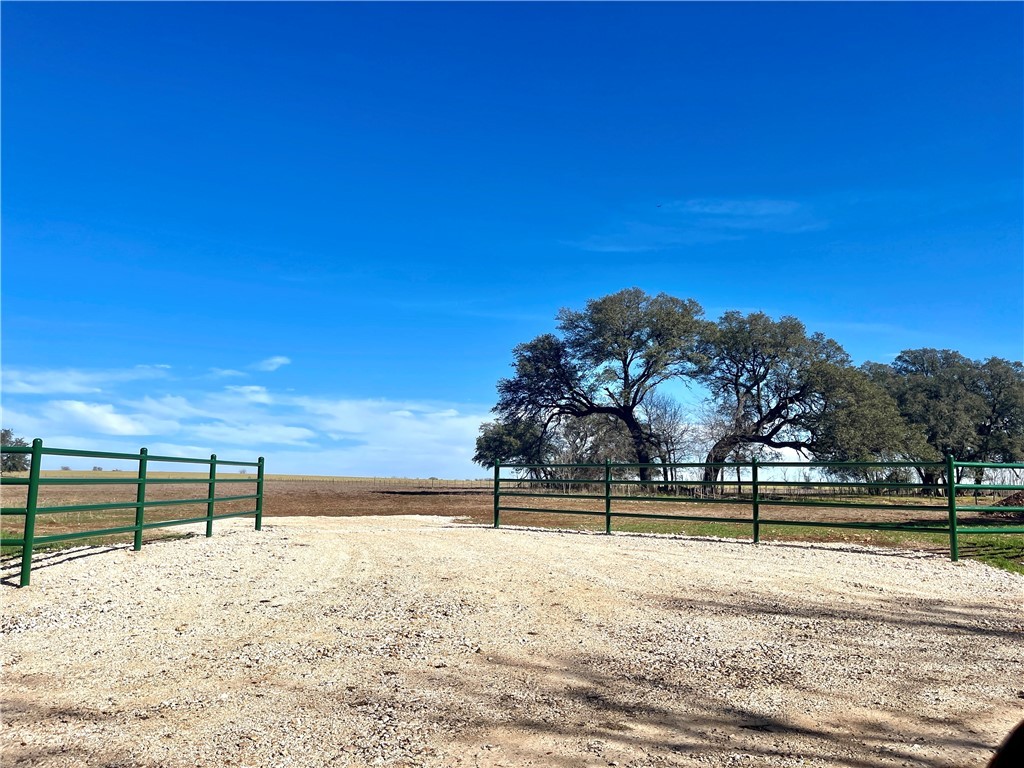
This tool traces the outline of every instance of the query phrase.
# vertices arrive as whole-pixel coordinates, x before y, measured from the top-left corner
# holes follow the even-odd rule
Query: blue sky
[[[1024,7],[1020,4],[403,4],[7,3],[2,5],[2,349],[4,426],[55,445],[267,458],[272,472],[471,477],[473,441],[517,344],[553,328],[556,310],[633,285],[699,300],[710,318],[731,309],[793,315],[839,341],[857,361],[887,361],[907,347],[954,348],[973,358],[1021,358],[1024,345],[1024,260],[1022,254]]]

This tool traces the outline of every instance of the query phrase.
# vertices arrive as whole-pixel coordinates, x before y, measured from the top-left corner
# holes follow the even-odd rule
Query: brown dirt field
[[[490,523],[493,519],[493,494],[487,486],[476,489],[432,487],[425,480],[421,486],[311,481],[270,480],[266,483],[264,512],[269,516],[313,515],[334,516],[391,515],[434,515],[464,517],[474,523]],[[867,510],[859,509],[817,508],[762,506],[761,516],[800,520],[848,521],[868,520],[890,522],[913,520],[944,524],[948,518],[944,500],[904,499],[911,503],[929,503],[934,505],[934,512],[903,511],[883,508]],[[615,501],[614,511],[732,517],[743,524],[749,524],[751,512],[749,503],[737,505],[685,502]],[[603,518],[552,514],[502,512],[502,524],[589,530],[603,528]],[[603,513],[603,502],[598,500],[586,501],[505,497],[502,505],[589,510]],[[978,515],[961,514],[960,519],[962,525],[981,519]]]
[[[451,516],[473,524],[490,524],[493,519],[493,496],[487,484],[466,488],[464,483],[445,485],[445,481],[368,479],[363,480],[271,479],[265,481],[265,516],[316,516],[339,517],[403,515]],[[762,506],[762,519],[895,522],[913,520],[944,525],[947,513],[943,500],[933,500],[934,513],[881,509],[874,510]],[[750,504],[732,505],[691,502],[651,502],[615,501],[614,511],[731,517],[744,525],[729,536],[750,537]],[[39,505],[66,505],[135,500],[135,486],[93,486],[44,486],[40,491]],[[37,535],[134,523],[134,510],[114,512],[41,515],[37,522]],[[502,525],[579,530],[603,530],[603,516],[502,512]],[[505,496],[504,505],[601,511],[604,504],[601,500],[517,499]],[[191,484],[148,486],[147,497],[151,500],[182,498],[205,498],[207,491],[204,481]],[[808,535],[815,540],[863,543],[877,541],[870,534],[847,529],[819,529]],[[147,509],[146,520],[170,519],[205,515],[205,504]],[[241,495],[255,492],[255,481],[220,485],[217,495]],[[24,503],[24,488],[4,488],[5,507]],[[218,503],[217,513],[244,511],[254,507],[251,501]],[[683,534],[685,524],[656,522],[644,530]],[[786,528],[765,526],[762,530],[763,539],[788,538]],[[19,535],[20,518],[3,519],[9,536]],[[637,521],[627,523],[621,518],[613,522],[618,530],[629,524],[632,531],[649,524]],[[175,534],[173,528],[146,532],[147,540]],[[964,526],[982,518],[962,513],[960,523]]]

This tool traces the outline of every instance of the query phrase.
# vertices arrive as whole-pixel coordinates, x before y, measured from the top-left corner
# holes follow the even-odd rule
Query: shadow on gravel
[[[545,657],[532,662],[497,656],[487,657],[485,677],[452,677],[423,684],[453,687],[463,704],[450,714],[465,722],[465,765],[490,766],[518,765],[579,766],[582,759],[600,758],[602,763],[641,766],[677,765],[673,757],[695,759],[710,765],[795,765],[805,761],[849,768],[886,768],[899,764],[921,768],[947,768],[952,764],[983,765],[995,747],[977,734],[963,717],[938,720],[906,712],[868,712],[840,694],[815,693],[819,699],[828,698],[834,711],[845,712],[837,722],[817,722],[812,716],[767,716],[737,703],[728,689],[710,695],[695,684],[666,679],[651,671],[625,675],[601,671],[616,664],[614,657],[583,655],[575,657]],[[497,703],[488,693],[508,679],[530,682],[530,697],[501,697]]]
[[[133,545],[129,542],[117,544],[96,545],[67,549],[37,550],[32,556],[32,573],[64,564],[76,560],[98,556],[117,551],[130,550]],[[0,585],[18,588],[20,582],[21,556],[17,554],[0,558]],[[143,542],[144,547],[162,543],[171,543],[197,536],[193,533],[179,533],[156,538]]]
[[[992,605],[960,603],[955,607],[940,599],[920,599],[917,605],[908,604],[905,600],[894,600],[875,595],[870,608],[858,609],[834,603],[828,604],[806,602],[798,607],[790,601],[785,602],[764,598],[746,598],[737,593],[726,602],[693,599],[673,596],[661,598],[661,606],[684,616],[698,613],[747,618],[760,620],[765,614],[808,621],[849,622],[883,622],[888,626],[896,626],[911,630],[927,628],[955,639],[966,633],[996,639],[1024,641],[1024,622],[1015,609],[1008,607],[1000,618],[1011,625],[1017,620],[1019,625],[1014,629],[996,629],[979,623],[978,617],[994,618]]]
[[[2,765],[6,768],[25,768],[51,765],[121,767],[146,768],[159,764],[148,761],[142,761],[128,750],[111,745],[109,752],[99,759],[86,747],[78,744],[74,738],[61,739],[59,744],[42,745],[15,739],[6,740]],[[0,699],[0,709],[4,714],[4,724],[9,733],[18,731],[19,723],[31,724],[37,722],[51,722],[65,724],[71,729],[97,727],[116,728],[115,717],[106,712],[83,707],[55,706],[29,700],[16,696],[5,696]]]
[[[76,560],[100,555],[130,547],[129,544],[95,547],[90,547],[86,549],[45,551],[34,553],[32,561],[32,573]],[[21,555],[6,557],[0,560],[0,585],[18,587],[20,583]]]
[[[725,538],[682,534],[615,531],[611,538],[687,541],[736,545],[763,546],[771,548],[788,548],[813,551],[851,553],[862,555],[873,555],[912,560],[933,559],[937,556],[948,561],[948,548],[938,547],[921,547],[917,549],[902,549],[860,544],[850,544],[834,543],[823,544],[806,541],[771,540],[756,544],[749,538]],[[541,533],[607,537],[604,531],[556,528],[502,524],[501,530]],[[493,528],[493,524],[472,522],[465,524],[461,527]],[[961,553],[969,545],[961,543]],[[740,524],[747,521],[737,520]]]
[[[789,714],[767,715],[737,701],[736,690],[711,686],[671,669],[652,669],[639,664],[623,669],[620,656],[583,652],[576,654],[542,654],[530,660],[496,654],[440,669],[412,666],[397,670],[395,659],[385,663],[382,671],[326,695],[315,677],[302,680],[276,675],[264,680],[251,673],[227,685],[278,702],[283,716],[264,734],[277,743],[287,740],[291,713],[300,712],[307,725],[360,715],[366,729],[352,729],[348,739],[326,745],[337,754],[327,762],[299,761],[294,765],[360,766],[389,740],[374,711],[388,712],[387,720],[437,725],[446,736],[439,754],[431,748],[432,758],[405,761],[394,755],[372,764],[487,768],[533,766],[623,765],[638,768],[682,765],[697,761],[706,765],[788,766],[806,763],[851,768],[982,766],[996,746],[971,730],[971,712],[939,720],[903,711],[867,711],[861,703],[839,692],[801,691],[804,701],[788,706]],[[112,737],[101,760],[71,739],[26,743],[8,739],[4,765],[18,768],[46,764],[55,759],[70,765],[133,766],[167,765],[128,753],[123,736]],[[8,734],[17,732],[20,723],[62,722],[70,734],[80,729],[132,733],[127,701],[115,713],[84,707],[54,706],[7,696],[3,703]],[[824,704],[843,715],[832,722],[818,722],[804,707]],[[223,744],[211,744],[199,765],[213,765],[230,756]],[[191,744],[198,737],[186,729],[175,736]],[[323,664],[359,663],[354,657],[340,661],[326,656]],[[436,703],[424,710],[413,701]],[[266,761],[270,755],[262,752],[251,757]]]

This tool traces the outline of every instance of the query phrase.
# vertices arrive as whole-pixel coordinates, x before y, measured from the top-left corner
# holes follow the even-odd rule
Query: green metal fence
[[[0,531],[0,546],[21,548],[20,586],[29,586],[34,548],[38,546],[70,540],[134,532],[133,549],[141,550],[143,530],[206,522],[205,536],[212,537],[214,520],[254,515],[256,531],[262,528],[264,480],[264,457],[252,462],[221,460],[214,454],[207,458],[193,458],[150,455],[145,447],[137,454],[89,451],[44,447],[41,439],[35,439],[31,446],[3,446],[0,450],[6,454],[29,454],[30,462],[27,476],[1,476],[1,486],[28,486],[24,507],[3,506],[0,510],[0,518],[24,517],[23,535],[19,538],[6,537]],[[137,476],[88,478],[40,476],[43,456],[54,456],[137,461]],[[92,512],[133,509],[135,513],[133,524],[39,536],[35,534],[37,517],[78,512]],[[39,491],[42,486],[136,486],[135,500],[84,504],[39,505]],[[206,485],[206,495],[200,498],[146,500],[148,485]],[[147,475],[153,464],[189,464],[208,465],[209,471],[206,478],[152,478]],[[205,505],[205,515],[146,521],[147,508]],[[233,483],[256,483],[256,492],[251,494],[216,496],[218,486]],[[239,512],[217,513],[217,503],[253,500],[255,509]],[[255,477],[217,477],[217,467],[252,468],[256,469]]]
[[[615,518],[751,524],[753,542],[758,543],[763,526],[800,526],[947,534],[951,560],[959,560],[959,534],[1024,534],[1023,506],[964,504],[958,498],[1024,490],[1021,478],[1024,463],[957,462],[951,455],[945,461],[932,463],[888,462],[758,462],[651,464],[497,464],[493,472],[493,525],[500,528],[502,512],[578,515],[604,517],[605,533],[611,534]],[[874,520],[804,520],[772,515],[769,510],[802,507],[841,510],[877,510],[928,513],[938,519],[889,522]],[[728,505],[749,509],[749,517],[622,510],[623,503],[635,504]],[[525,500],[571,500],[600,508],[523,506]],[[976,519],[963,526],[958,518],[961,513],[1010,513],[1011,520]],[[1009,475],[1015,482],[982,483],[986,474]],[[905,476],[915,471],[935,482],[912,482]],[[663,475],[657,479],[638,480],[641,469]],[[789,480],[785,474],[793,469],[807,474],[802,480]],[[965,475],[973,475],[975,482],[960,482]],[[734,472],[737,479],[720,479]],[[858,474],[864,479],[848,479]]]

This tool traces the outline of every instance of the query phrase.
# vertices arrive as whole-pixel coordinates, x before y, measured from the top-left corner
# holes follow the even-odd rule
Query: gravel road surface
[[[549,766],[849,766],[983,766],[1004,734],[1024,716],[1024,578],[970,562],[956,564],[927,553],[815,544],[760,544],[616,534],[561,533],[461,525],[447,518],[390,516],[351,518],[270,518],[257,533],[249,520],[222,522],[211,540],[200,536],[148,544],[137,554],[124,547],[42,554],[30,588],[13,589],[16,562],[5,562],[0,597],[0,661],[3,667],[0,748],[4,766]]]

